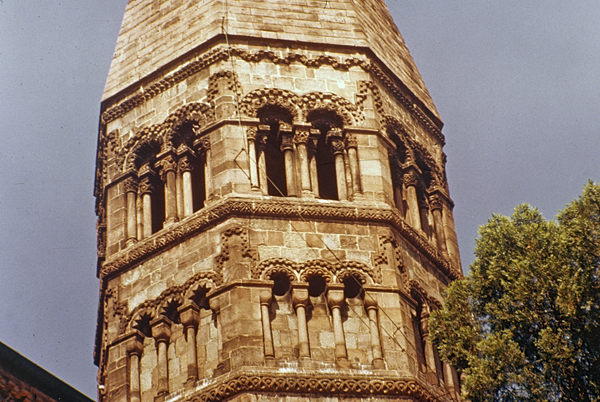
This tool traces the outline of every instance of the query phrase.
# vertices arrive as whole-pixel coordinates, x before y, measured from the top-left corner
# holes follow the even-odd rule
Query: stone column
[[[270,132],[270,127],[267,125],[259,125],[257,141],[258,141],[258,156],[257,160],[259,179],[259,183],[261,191],[263,195],[268,195],[268,180],[267,171],[265,150],[266,146],[267,138]]]
[[[259,178],[258,161],[255,142],[256,142],[258,131],[256,127],[251,127],[247,129],[248,149],[249,167],[251,187],[252,191],[256,191],[260,190]]]
[[[378,307],[376,301],[372,298],[366,294],[365,301],[365,306],[368,314],[370,330],[372,351],[373,357],[373,364],[374,368],[379,369],[385,369],[385,365],[383,358],[380,335],[378,319]]]
[[[264,289],[260,291],[260,296],[261,314],[263,333],[264,353],[266,358],[274,358],[275,354],[274,349],[272,331],[271,327],[269,310],[272,297],[272,293],[271,289]]]
[[[346,133],[346,146],[349,160],[350,170],[352,181],[352,193],[353,197],[358,194],[362,194],[362,188],[360,175],[360,171],[358,163],[357,148],[357,142],[356,135],[352,134]]]
[[[402,216],[405,217],[405,216],[402,187],[403,187],[403,175],[400,169],[392,169],[392,177],[394,192],[394,199],[396,208],[397,208]]]
[[[215,315],[216,324],[217,330],[217,346],[218,350],[219,362],[220,364],[222,362],[223,342],[222,329],[220,313],[220,301],[216,298],[211,298],[209,301],[209,306]]]
[[[432,210],[434,226],[438,248],[444,256],[448,257],[448,252],[444,230],[443,217],[443,205],[441,200],[438,195],[435,194],[430,197],[430,205]]]
[[[187,372],[188,376],[186,386],[188,388],[194,385],[199,378],[198,373],[197,344],[196,346],[196,332],[199,321],[199,307],[194,302],[190,302],[178,309],[181,322],[183,324],[185,333],[187,338],[187,350],[186,354],[187,360]]]
[[[167,155],[156,164],[160,167],[161,180],[165,183],[165,223],[168,225],[177,222],[177,199],[176,176],[177,164],[171,155]]]
[[[143,336],[140,332],[136,331],[126,336],[125,343],[126,350],[129,357],[130,372],[129,379],[129,401],[134,402],[141,402],[140,373],[140,364],[143,348]]]
[[[301,359],[310,357],[310,349],[306,313],[306,308],[308,304],[309,297],[308,288],[308,284],[304,283],[294,283],[292,293],[292,303],[295,309],[297,318],[298,330],[299,358]]]
[[[133,177],[128,177],[124,182],[124,187],[126,194],[126,209],[127,213],[126,232],[126,245],[130,246],[136,243],[137,239],[137,191],[138,185],[137,180]]]
[[[454,368],[449,364],[443,361],[443,366],[445,383],[446,387],[452,396],[456,399],[458,399],[460,395],[460,388],[459,383],[458,376]]]
[[[424,305],[422,312],[421,317],[420,327],[425,358],[425,362],[427,367],[427,377],[430,382],[434,384],[438,384],[438,379],[436,371],[436,361],[434,353],[434,347],[429,339],[428,329],[428,325],[429,313]]]
[[[349,367],[349,363],[347,359],[347,351],[345,341],[345,337],[341,314],[341,310],[344,300],[344,294],[343,285],[339,284],[329,284],[327,294],[327,300],[331,311],[334,331],[335,352],[335,356],[337,364],[342,367]]]
[[[419,207],[418,202],[417,193],[418,177],[416,172],[412,169],[404,174],[403,179],[406,191],[406,198],[408,210],[406,214],[410,225],[417,230],[422,230]]]
[[[300,166],[300,170],[301,196],[313,197],[315,196],[311,190],[311,182],[309,168],[309,161],[307,148],[307,144],[310,132],[307,126],[296,125],[296,129],[294,137],[294,142],[296,145],[298,152],[298,158]]]
[[[296,181],[296,176],[294,164],[293,139],[292,130],[291,126],[286,123],[280,122],[279,134],[281,142],[280,148],[284,155],[284,160],[287,192],[287,196],[297,196]]]
[[[179,162],[178,169],[181,175],[182,197],[182,215],[180,219],[184,218],[193,214],[193,199],[192,176],[191,172],[193,168],[193,164],[191,162],[191,158],[189,155],[185,155],[180,158]]]
[[[142,239],[150,237],[152,234],[152,203],[151,196],[153,188],[151,178],[147,176],[142,178],[139,185],[139,189],[141,196],[142,200],[141,205],[142,203],[142,220],[141,218],[142,226]]]
[[[157,398],[164,398],[169,393],[168,374],[168,347],[171,335],[171,322],[165,317],[159,317],[151,321],[152,335],[156,342],[157,346],[157,353],[158,381],[155,385],[157,390]]]
[[[344,158],[344,145],[342,137],[342,132],[340,128],[331,128],[327,134],[327,139],[331,147],[331,150],[334,155],[337,188],[339,200],[347,200],[348,198],[346,182],[346,176]]]
[[[210,201],[215,197],[213,185],[212,170],[211,147],[210,138],[208,134],[202,138],[199,139],[194,142],[194,146],[198,153],[198,155],[203,155],[204,159],[204,166],[200,166],[195,168],[204,168],[205,192],[205,198],[206,202]],[[198,161],[202,161],[201,156],[195,159]]]
[[[317,160],[316,156],[317,152],[318,141],[320,134],[319,130],[311,128],[308,143],[309,172],[310,177],[311,187],[313,193],[316,197],[320,197],[319,188],[318,173],[317,164]]]

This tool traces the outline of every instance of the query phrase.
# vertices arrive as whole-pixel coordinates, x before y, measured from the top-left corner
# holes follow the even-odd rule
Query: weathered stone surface
[[[446,386],[441,371],[427,365],[435,351],[422,345],[429,310],[441,307],[443,288],[462,275],[445,172],[439,117],[404,44],[382,0],[329,0],[324,8],[319,0],[166,1],[130,0],[103,99],[96,183],[99,219],[99,273],[102,285],[96,355],[100,382],[106,389],[101,402],[127,400],[139,394],[142,402],[216,400],[264,401],[337,400],[450,400],[457,391]],[[140,337],[137,350],[127,340]],[[222,29],[227,29],[230,46],[226,45]]]

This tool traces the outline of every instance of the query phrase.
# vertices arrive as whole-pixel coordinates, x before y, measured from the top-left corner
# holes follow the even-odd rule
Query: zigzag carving
[[[359,395],[372,397],[381,396],[411,397],[420,402],[432,402],[440,400],[440,396],[436,395],[418,382],[412,379],[384,378],[350,378],[342,375],[336,374],[335,378],[320,376],[299,376],[288,374],[279,376],[269,375],[246,375],[242,374],[222,380],[204,389],[201,393],[184,400],[188,402],[215,402],[224,400],[244,392],[273,393],[279,395],[296,394],[346,395],[355,397]]]
[[[123,305],[115,311],[115,315],[120,315],[119,328],[119,334],[125,333],[131,326],[134,318],[144,311],[148,311],[151,316],[156,316],[160,314],[160,307],[169,299],[174,297],[183,300],[188,290],[198,282],[207,281],[214,286],[220,286],[222,283],[222,278],[216,273],[212,271],[202,271],[189,278],[183,285],[170,287],[161,293],[157,298],[145,301],[141,304],[135,307],[132,311],[127,314],[124,313],[126,307]]]

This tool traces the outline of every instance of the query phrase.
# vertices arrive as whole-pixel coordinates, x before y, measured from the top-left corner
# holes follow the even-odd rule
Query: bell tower
[[[101,104],[95,190],[98,220],[98,274],[101,283],[95,354],[101,402],[208,401],[324,401],[364,399],[374,401],[447,401],[459,398],[459,384],[454,368],[441,362],[427,335],[428,314],[441,306],[443,289],[462,274],[445,168],[441,119],[383,0],[129,0]]]

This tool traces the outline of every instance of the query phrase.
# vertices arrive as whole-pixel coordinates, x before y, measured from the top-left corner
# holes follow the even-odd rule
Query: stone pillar
[[[256,142],[258,131],[256,127],[251,127],[247,129],[248,148],[249,168],[251,185],[251,189],[254,191],[260,190],[259,178],[258,161],[255,142]]]
[[[129,402],[141,402],[140,373],[140,364],[143,348],[143,336],[140,332],[136,331],[127,336],[125,340],[125,345],[129,360],[130,371],[129,380]]]
[[[331,128],[327,134],[327,139],[331,147],[331,150],[334,155],[337,188],[339,200],[347,200],[348,198],[346,182],[346,177],[344,157],[344,145],[342,137],[342,132],[340,128]]]
[[[292,303],[295,309],[297,318],[298,332],[299,358],[301,359],[310,357],[310,349],[308,333],[308,329],[306,315],[306,308],[308,304],[309,297],[308,288],[308,284],[304,283],[294,283],[292,293]]]
[[[265,150],[266,146],[267,138],[270,132],[270,127],[267,125],[259,125],[257,138],[258,142],[258,156],[257,160],[259,177],[259,183],[261,191],[263,195],[268,195],[268,180],[267,171]]]
[[[284,160],[287,192],[287,196],[297,196],[296,181],[296,177],[294,163],[293,140],[292,129],[290,125],[286,123],[280,122],[279,134],[281,141],[280,148],[284,155]]]
[[[311,183],[309,165],[309,159],[308,155],[307,144],[310,132],[308,127],[296,125],[295,129],[294,142],[296,145],[298,153],[298,158],[300,166],[300,170],[301,196],[315,197],[311,189]]]
[[[438,384],[438,379],[436,371],[436,361],[434,353],[434,347],[429,339],[428,328],[428,324],[429,314],[424,305],[421,317],[420,328],[421,332],[423,347],[425,356],[426,369],[428,381],[434,384]]]
[[[422,230],[419,207],[417,195],[418,178],[417,174],[414,170],[410,170],[404,174],[403,179],[406,191],[406,198],[408,210],[406,215],[408,218],[409,223],[414,229],[418,230]]]
[[[449,364],[443,361],[443,366],[445,383],[446,387],[454,399],[459,399],[460,393],[460,389],[458,377],[456,370]]]
[[[269,310],[272,297],[272,293],[271,289],[264,289],[260,291],[260,296],[261,314],[263,334],[264,352],[266,358],[275,358],[272,331],[271,327]]]
[[[138,185],[137,180],[133,177],[128,177],[124,182],[124,187],[126,194],[126,210],[127,214],[126,223],[126,246],[130,246],[136,243],[137,239],[137,191]]]
[[[347,359],[347,352],[345,338],[341,314],[341,310],[344,300],[344,294],[343,285],[339,284],[329,284],[327,294],[327,300],[331,311],[334,331],[335,353],[336,362],[340,366],[345,368],[349,367],[349,363]]]
[[[184,218],[193,214],[193,199],[192,176],[191,172],[193,168],[193,164],[191,162],[191,156],[185,155],[180,158],[179,163],[178,170],[181,176],[182,198],[181,205],[182,203],[182,216],[180,216],[180,219]]]
[[[141,201],[142,207],[141,209],[142,213],[142,220],[141,218],[142,226],[142,239],[150,237],[152,234],[152,203],[151,196],[153,188],[151,178],[148,176],[142,178],[139,185],[139,190],[141,195],[142,203]]]
[[[357,149],[357,142],[356,135],[352,134],[346,133],[346,146],[349,160],[350,170],[352,181],[352,193],[353,197],[359,194],[362,194],[362,187],[360,175],[360,171],[358,162]]]
[[[310,132],[308,142],[309,173],[312,191],[315,196],[320,197],[319,188],[318,173],[317,164],[317,160],[316,156],[317,152],[318,140],[320,135],[320,131],[316,129],[311,129]]]
[[[171,335],[171,322],[165,317],[159,317],[151,321],[152,335],[156,342],[157,346],[157,359],[158,375],[157,384],[155,384],[157,392],[157,398],[164,401],[164,397],[169,393],[168,374],[168,347]]]
[[[394,199],[396,208],[400,211],[401,216],[406,217],[404,209],[403,194],[402,190],[403,184],[403,175],[400,169],[392,169],[392,177],[394,192]]]
[[[220,313],[220,301],[216,298],[211,298],[209,301],[209,306],[215,315],[216,324],[217,330],[217,344],[219,360],[220,364],[222,361],[223,344],[222,329]]]
[[[385,364],[383,360],[382,348],[381,343],[378,319],[378,307],[376,301],[368,295],[365,295],[365,307],[367,311],[369,322],[373,360],[373,366],[377,369],[385,369]]]
[[[439,196],[435,194],[430,197],[430,205],[432,210],[434,227],[438,248],[444,256],[448,257],[448,252],[444,230],[443,217],[443,205],[441,200]]]
[[[210,201],[215,197],[213,185],[212,170],[211,147],[210,138],[208,134],[202,138],[199,139],[194,142],[194,146],[198,153],[198,155],[204,155],[204,167],[196,167],[204,169],[205,191],[205,198],[206,202]],[[202,160],[201,156],[195,159],[200,161]]]
[[[168,225],[177,222],[177,195],[176,176],[177,164],[171,155],[167,155],[157,163],[160,168],[161,179],[165,184],[165,223]]]
[[[187,361],[187,372],[188,376],[186,386],[188,388],[194,385],[198,378],[198,361],[197,356],[196,333],[199,320],[199,307],[193,302],[189,302],[189,303],[179,308],[179,314],[182,325],[183,324],[185,333],[187,338],[187,349],[186,353]]]

